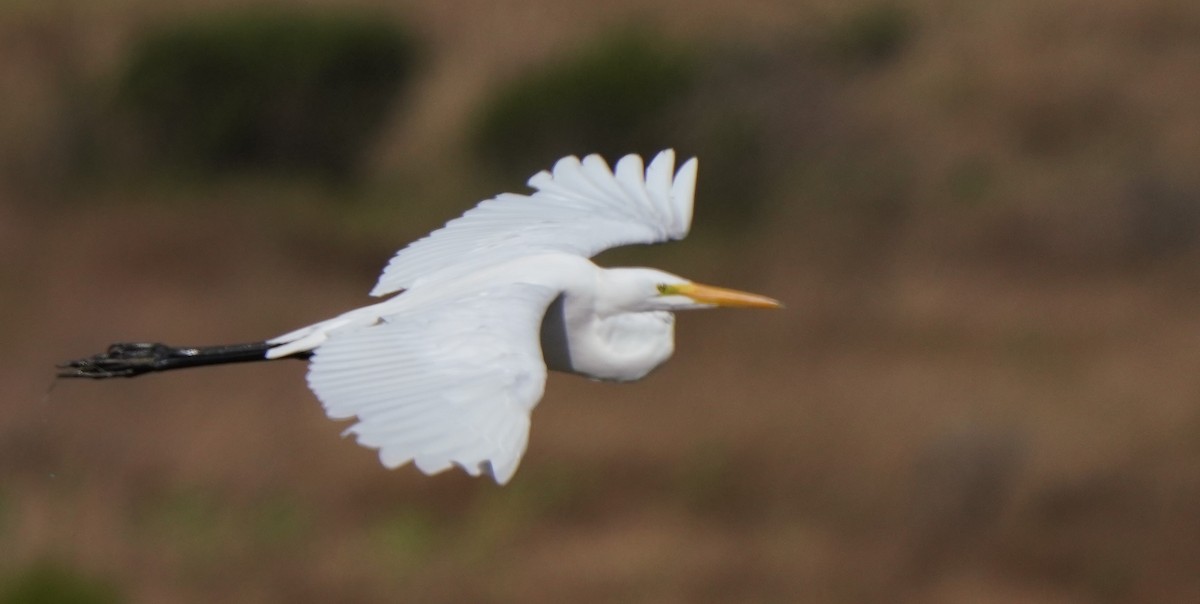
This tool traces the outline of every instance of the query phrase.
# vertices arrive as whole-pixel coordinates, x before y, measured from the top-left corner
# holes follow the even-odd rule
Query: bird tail
[[[266,353],[276,345],[267,342],[201,347],[174,347],[159,343],[118,343],[110,345],[106,351],[86,358],[69,361],[59,365],[58,377],[67,377],[100,379],[116,377],[134,377],[145,373],[211,365],[271,360]],[[312,352],[305,351],[277,358],[293,358],[308,359]]]

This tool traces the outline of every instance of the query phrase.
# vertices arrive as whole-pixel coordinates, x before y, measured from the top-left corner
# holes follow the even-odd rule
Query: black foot
[[[80,377],[97,379],[117,377],[132,377],[145,373],[163,369],[170,359],[177,356],[179,350],[159,343],[119,343],[110,345],[106,352],[82,359],[70,361],[59,365],[58,377]]]

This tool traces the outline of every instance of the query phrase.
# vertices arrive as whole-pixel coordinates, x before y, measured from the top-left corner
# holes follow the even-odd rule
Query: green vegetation
[[[697,220],[707,221],[710,227],[733,233],[740,232],[752,225],[760,215],[762,201],[770,192],[771,183],[777,175],[774,171],[777,167],[770,158],[763,123],[747,108],[739,107],[737,101],[727,101],[693,124],[694,128],[690,133],[691,144],[678,145],[684,156],[694,155],[702,159],[704,176],[698,178],[697,197],[705,200],[705,204],[697,204]]]
[[[87,576],[63,564],[47,561],[40,561],[9,577],[0,584],[0,604],[115,604],[122,601],[117,589],[106,581]]]
[[[380,554],[401,567],[407,568],[414,567],[429,556],[439,540],[439,532],[431,514],[424,509],[414,506],[405,506],[397,509],[375,523],[371,529],[371,535],[376,544]]]
[[[222,541],[229,536],[229,515],[222,504],[219,493],[206,488],[192,486],[163,493],[149,500],[146,509],[139,513],[137,520],[148,536],[166,543],[186,554],[195,562],[208,562],[216,558]]]
[[[831,30],[827,43],[829,48],[835,56],[848,63],[871,66],[886,63],[900,54],[910,42],[915,32],[915,20],[908,10],[896,4],[886,3],[862,7]]]
[[[947,176],[947,185],[949,196],[952,201],[968,205],[978,203],[986,197],[994,186],[994,180],[993,169],[984,157],[968,157],[961,160],[952,167]]]
[[[316,172],[332,178],[350,178],[393,107],[397,95],[410,78],[416,50],[411,36],[394,22],[365,15],[254,11],[179,22],[149,32],[135,45],[119,83],[118,104],[131,114],[147,159],[203,172],[234,169],[296,173]]]
[[[247,520],[249,531],[255,541],[270,546],[281,547],[295,542],[311,533],[313,521],[303,502],[291,496],[276,494],[262,499],[248,512],[250,516]]]
[[[12,517],[14,513],[12,501],[10,494],[2,488],[0,488],[0,539],[7,537],[13,523]]]
[[[709,63],[722,64],[721,57],[671,46],[641,30],[619,30],[603,36],[574,56],[533,70],[503,85],[478,111],[472,140],[475,153],[509,179],[523,179],[563,155],[598,152],[611,162],[628,153],[639,153],[648,158],[664,148],[675,148],[681,160],[692,155],[702,157],[705,165],[698,187],[707,202],[700,211],[723,230],[736,230],[752,221],[770,178],[762,158],[766,152],[761,119],[739,91],[745,82],[730,82]]]
[[[741,511],[742,504],[739,500],[738,478],[739,469],[733,455],[724,444],[713,442],[697,447],[686,463],[681,465],[677,472],[675,490],[681,502],[694,512],[709,514],[734,514]]]
[[[478,154],[515,177],[525,177],[562,155],[598,152],[610,159],[635,151],[647,155],[677,142],[669,117],[692,89],[698,70],[691,56],[642,31],[622,31],[607,35],[577,55],[509,82],[485,103],[477,118],[473,141]]]

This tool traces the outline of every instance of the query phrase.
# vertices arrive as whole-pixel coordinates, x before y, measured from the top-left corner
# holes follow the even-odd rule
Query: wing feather
[[[410,462],[429,475],[458,465],[474,476],[489,471],[500,484],[507,482],[515,471],[528,441],[529,413],[542,396],[546,374],[539,343],[539,326],[547,307],[558,294],[555,288],[512,282],[446,300],[431,299],[424,304],[399,308],[395,313],[371,324],[357,323],[329,332],[328,339],[315,350],[307,380],[332,419],[358,418],[348,430],[364,446],[378,449],[382,464],[394,468]]]
[[[393,257],[370,294],[380,296],[411,288],[419,278],[428,278],[446,270],[456,275],[521,256],[550,252],[563,252],[589,257],[611,247],[630,244],[652,244],[685,237],[690,227],[696,172],[696,159],[690,159],[674,172],[674,152],[669,150],[659,153],[643,171],[642,159],[634,154],[618,160],[615,172],[596,154],[581,159],[571,156],[558,160],[550,171],[536,173],[527,183],[536,191],[529,195],[508,193],[486,200],[442,228],[404,248]]]

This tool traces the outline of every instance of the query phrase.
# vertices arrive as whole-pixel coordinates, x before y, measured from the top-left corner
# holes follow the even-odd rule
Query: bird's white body
[[[553,370],[574,373],[601,380],[630,381],[640,379],[670,358],[674,349],[674,315],[664,310],[645,310],[631,303],[625,304],[611,296],[597,297],[596,291],[614,292],[623,286],[622,277],[629,271],[647,271],[661,282],[673,277],[650,269],[604,269],[584,258],[563,253],[548,253],[511,260],[443,282],[437,279],[426,280],[403,294],[275,338],[272,342],[279,345],[268,354],[272,359],[315,349],[340,330],[366,327],[377,324],[388,317],[435,307],[478,292],[487,292],[516,283],[541,287],[558,294],[544,310],[538,339],[547,366]]]
[[[363,445],[379,449],[382,462],[392,468],[412,461],[425,473],[439,472],[456,465],[474,476],[486,471],[503,484],[514,474],[527,442],[530,412],[543,395],[547,368],[613,381],[639,380],[674,353],[674,310],[730,305],[769,307],[778,304],[766,298],[696,284],[653,268],[599,268],[587,258],[612,246],[684,238],[690,226],[696,170],[694,158],[673,172],[674,154],[665,150],[644,171],[640,156],[624,156],[613,171],[597,156],[561,159],[552,171],[536,174],[529,182],[538,191],[530,196],[507,194],[491,199],[399,252],[384,271],[372,294],[396,296],[275,338],[268,359],[313,351],[308,382],[333,419],[358,418],[350,430]]]

